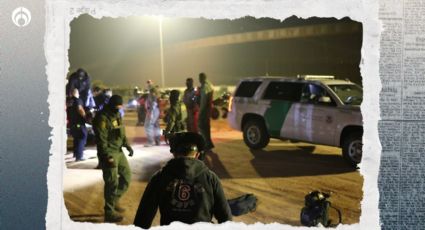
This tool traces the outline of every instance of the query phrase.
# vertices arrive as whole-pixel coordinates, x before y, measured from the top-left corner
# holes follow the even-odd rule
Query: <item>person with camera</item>
[[[104,195],[105,203],[104,210],[105,222],[119,222],[123,220],[123,216],[118,213],[125,211],[119,204],[118,202],[121,197],[128,189],[131,178],[131,171],[127,159],[122,150],[124,146],[129,152],[129,156],[133,156],[133,150],[127,141],[123,122],[119,111],[123,106],[123,100],[121,96],[117,95],[114,95],[110,98],[108,103],[94,119],[93,125],[96,137],[96,141],[100,166],[102,170],[104,182]]]
[[[221,184],[217,175],[206,167],[203,162],[197,159],[204,147],[205,143],[201,135],[191,132],[184,132],[180,133],[176,133],[170,137],[170,151],[174,157],[162,169],[155,173],[146,187],[135,217],[134,225],[144,228],[150,228],[158,208],[161,216],[160,221],[160,225],[167,225],[174,221],[178,221],[189,224],[197,222],[212,222],[213,215],[219,223],[223,223],[232,219],[232,215]]]

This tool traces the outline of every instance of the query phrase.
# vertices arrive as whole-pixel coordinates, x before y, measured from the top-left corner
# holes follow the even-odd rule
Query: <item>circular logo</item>
[[[19,27],[24,27],[28,25],[30,23],[31,19],[31,14],[29,10],[23,7],[19,7],[15,9],[12,14],[12,20],[15,25]]]

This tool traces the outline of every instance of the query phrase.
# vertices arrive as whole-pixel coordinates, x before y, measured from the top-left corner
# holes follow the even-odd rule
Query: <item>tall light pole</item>
[[[165,86],[164,66],[164,62],[163,45],[163,41],[162,24],[162,16],[159,16],[159,28],[160,46],[160,52],[161,76],[161,87],[164,88]]]

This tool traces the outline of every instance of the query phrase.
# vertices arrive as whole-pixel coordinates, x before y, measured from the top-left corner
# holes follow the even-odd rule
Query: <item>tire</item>
[[[347,162],[351,165],[356,167],[361,161],[362,155],[362,145],[363,147],[362,140],[362,132],[355,132],[350,134],[344,139],[342,147],[343,156]]]
[[[251,119],[244,125],[243,130],[243,138],[245,143],[249,148],[254,149],[261,149],[267,146],[270,140],[270,137],[268,133],[265,125],[263,121],[259,119],[257,120]]]
[[[217,120],[218,119],[220,115],[220,111],[215,107],[213,107],[211,113],[211,117],[213,120]]]

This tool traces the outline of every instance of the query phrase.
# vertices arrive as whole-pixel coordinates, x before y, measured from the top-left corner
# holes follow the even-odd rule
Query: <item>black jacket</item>
[[[71,104],[68,108],[67,106],[67,112],[70,125],[71,129],[72,128],[78,125],[85,125],[85,118],[79,114],[79,106],[84,107],[83,101],[79,98],[77,98],[73,96],[70,100]]]
[[[156,173],[151,179],[145,190],[137,211],[134,222],[134,225],[144,228],[149,228],[155,216],[158,207],[159,207],[161,216],[160,225],[167,225],[174,221],[178,221],[189,224],[197,222],[211,222],[213,214],[219,223],[231,220],[232,216],[219,179],[216,174],[211,171],[205,166],[203,162],[193,158],[183,157],[178,157],[169,161],[166,166]]]

